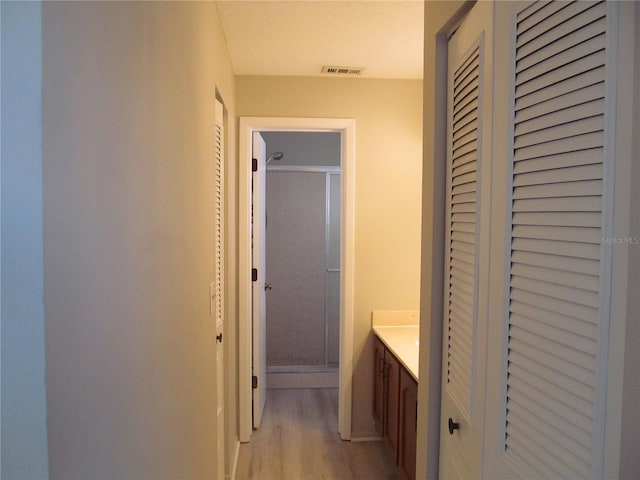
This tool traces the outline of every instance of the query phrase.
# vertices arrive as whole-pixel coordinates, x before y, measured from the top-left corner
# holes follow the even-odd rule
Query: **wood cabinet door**
[[[384,369],[386,389],[384,412],[385,410],[385,423],[386,427],[383,439],[385,447],[393,463],[397,465],[398,453],[398,434],[400,375],[400,366],[399,362],[393,354],[385,349],[384,360]]]
[[[415,479],[416,465],[417,418],[417,384],[408,372],[402,369],[400,375],[400,401],[399,448],[397,464],[402,476],[411,480]]]
[[[384,436],[385,432],[384,423],[384,397],[385,393],[384,380],[384,346],[377,336],[375,337],[374,356],[374,363],[373,367],[374,375],[373,415],[375,426],[380,436]]]

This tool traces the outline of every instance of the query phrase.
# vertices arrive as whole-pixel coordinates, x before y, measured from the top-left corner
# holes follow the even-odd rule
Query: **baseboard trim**
[[[231,472],[229,477],[226,477],[231,480],[235,480],[237,475],[238,462],[239,458],[240,442],[236,439],[233,458],[231,466]]]

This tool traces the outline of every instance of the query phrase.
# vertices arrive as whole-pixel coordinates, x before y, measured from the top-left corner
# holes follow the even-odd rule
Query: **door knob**
[[[264,287],[265,291],[269,291],[272,290],[272,285],[269,281],[269,283],[265,283]]]
[[[452,421],[454,420],[450,417],[448,420],[448,427],[450,435],[453,435],[454,431],[459,429],[460,427],[459,423]]]

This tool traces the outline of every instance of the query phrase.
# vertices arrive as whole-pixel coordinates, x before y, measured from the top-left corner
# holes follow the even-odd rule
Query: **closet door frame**
[[[612,106],[615,124],[615,135],[608,139],[615,159],[615,165],[611,175],[612,196],[610,238],[606,239],[610,247],[610,317],[607,384],[603,386],[607,393],[604,423],[604,448],[603,470],[605,478],[631,478],[633,471],[637,474],[640,464],[637,453],[640,424],[640,376],[637,369],[640,364],[640,321],[640,303],[637,298],[640,279],[640,236],[638,216],[638,207],[640,200],[639,172],[640,139],[637,132],[640,125],[640,75],[640,4],[636,2],[611,2],[610,8],[615,12],[616,18],[611,43],[617,50],[614,78],[610,87],[615,93],[615,102]]]

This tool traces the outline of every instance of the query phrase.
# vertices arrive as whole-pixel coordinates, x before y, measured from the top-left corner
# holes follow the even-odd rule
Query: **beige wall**
[[[43,2],[43,149],[46,343],[50,477],[54,478],[213,478],[216,470],[214,327],[208,308],[208,286],[213,277],[213,198],[211,184],[213,151],[214,102],[216,86],[234,119],[234,80],[214,2]],[[227,405],[231,419],[228,442],[236,439],[234,322],[228,321],[226,342],[230,363]],[[229,158],[235,158],[235,122],[229,122]],[[230,163],[229,197],[234,200],[235,170]],[[229,294],[233,308],[235,276],[231,267]],[[236,238],[232,234],[226,242],[233,247]]]
[[[419,294],[422,122],[422,82],[413,80],[389,80],[288,77],[264,77],[238,76],[237,81],[237,112],[239,116],[268,116],[354,118],[356,122],[355,277],[353,403],[352,432],[354,437],[375,435],[371,416],[372,372],[372,340],[370,330],[370,314],[373,309],[409,310],[418,308]]]

